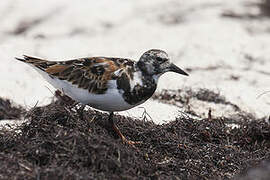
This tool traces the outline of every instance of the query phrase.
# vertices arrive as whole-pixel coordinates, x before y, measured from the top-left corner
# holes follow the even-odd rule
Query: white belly
[[[115,111],[121,111],[129,109],[138,105],[144,102],[144,101],[134,105],[131,105],[124,101],[122,95],[117,88],[116,81],[114,80],[109,81],[109,87],[107,91],[103,94],[90,94],[88,90],[79,88],[75,85],[72,84],[65,80],[60,80],[56,78],[51,78],[47,73],[42,71],[37,68],[35,68],[46,80],[56,88],[62,91],[73,99],[79,102],[92,107],[100,110],[112,112]]]

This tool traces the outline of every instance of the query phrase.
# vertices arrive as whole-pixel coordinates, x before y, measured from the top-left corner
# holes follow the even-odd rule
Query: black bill
[[[188,74],[184,71],[174,64],[171,64],[169,68],[170,71],[180,74],[188,76]]]

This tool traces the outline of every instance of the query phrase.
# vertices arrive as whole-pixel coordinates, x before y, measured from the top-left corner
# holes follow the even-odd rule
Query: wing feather
[[[32,65],[44,71],[50,75],[50,76],[58,78],[62,80],[65,80],[81,88],[87,89],[90,93],[101,94],[105,93],[108,88],[108,81],[111,80],[116,79],[121,76],[121,73],[125,71],[126,72],[131,69],[134,63],[132,60],[126,59],[117,58],[97,57],[83,58],[65,61],[49,61],[25,55],[23,59],[15,58],[19,60]]]

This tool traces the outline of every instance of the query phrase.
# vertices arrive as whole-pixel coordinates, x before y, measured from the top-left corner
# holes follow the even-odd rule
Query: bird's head
[[[161,76],[163,74],[167,72],[173,72],[184,75],[188,76],[188,74],[184,71],[178,67],[174,64],[170,62],[168,55],[165,51],[160,50],[156,49],[151,49],[153,50],[149,50],[142,55],[139,60],[137,64],[140,70],[144,73],[148,75],[156,76],[157,78]]]

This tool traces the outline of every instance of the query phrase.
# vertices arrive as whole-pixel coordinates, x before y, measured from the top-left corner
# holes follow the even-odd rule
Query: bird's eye
[[[155,59],[160,62],[164,62],[166,60],[162,59],[164,58],[158,57]]]

